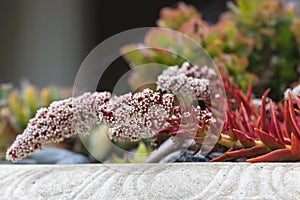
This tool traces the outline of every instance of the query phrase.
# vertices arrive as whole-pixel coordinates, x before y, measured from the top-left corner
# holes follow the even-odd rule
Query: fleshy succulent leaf
[[[297,121],[294,111],[293,101],[291,95],[290,91],[288,94],[288,107],[291,121],[293,126],[294,132],[293,132],[295,135],[296,136],[299,138],[300,138],[300,134],[299,123],[298,125]]]
[[[262,102],[260,115],[261,117],[261,127],[263,131],[267,131],[267,123],[266,108],[266,100],[268,93],[269,95],[270,89],[267,89],[264,93],[262,97]]]
[[[145,43],[155,47],[165,48],[169,48],[172,47],[177,44],[176,39],[176,35],[173,31],[169,31],[166,29],[150,29],[145,38]]]
[[[240,110],[241,109],[242,116],[245,124],[245,126],[249,133],[250,137],[254,137],[255,133],[254,135],[254,131],[250,121],[248,115],[244,106],[242,102],[241,106]]]
[[[242,157],[251,157],[264,154],[270,151],[267,147],[263,146],[254,146],[254,147],[243,149],[233,151],[229,151],[225,152],[222,156],[212,159],[211,162],[224,161],[234,160],[234,159]]]
[[[288,136],[291,137],[291,133],[293,132],[293,127],[291,119],[289,112],[289,105],[287,101],[285,99],[284,102],[284,124],[286,128]]]
[[[295,157],[299,159],[300,159],[300,139],[298,138],[293,134],[291,134],[291,154]]]
[[[298,109],[300,109],[300,100],[299,96],[295,95],[294,94],[294,98],[296,102]]]
[[[271,135],[262,130],[255,128],[256,133],[259,137],[262,142],[269,148],[272,150],[277,149],[285,148],[285,145],[277,139]]]
[[[272,100],[271,102],[270,100],[270,108],[272,123],[274,131],[274,136],[279,139],[279,141],[283,142],[283,138],[281,134],[279,129],[279,125],[277,119],[275,111],[273,104]]]
[[[258,157],[252,158],[245,160],[248,162],[270,162],[287,161],[297,161],[298,159],[292,155],[291,151],[287,149],[277,149],[279,150],[275,150],[263,155]]]
[[[249,148],[255,146],[255,141],[245,133],[242,132],[242,131],[235,129],[233,129],[234,132],[237,137],[242,145],[246,148]]]

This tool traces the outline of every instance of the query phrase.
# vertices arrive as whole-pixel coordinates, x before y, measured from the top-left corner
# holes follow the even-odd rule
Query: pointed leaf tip
[[[241,143],[244,147],[249,148],[255,146],[255,141],[245,133],[239,130],[235,129],[233,129],[234,132],[237,137]]]
[[[267,131],[267,123],[266,119],[267,121],[266,110],[266,99],[270,91],[270,89],[267,89],[264,93],[262,97],[262,102],[260,110],[261,120],[261,127],[263,131]]]

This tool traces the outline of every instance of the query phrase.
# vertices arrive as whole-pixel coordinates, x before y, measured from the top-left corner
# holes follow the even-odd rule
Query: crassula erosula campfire
[[[88,133],[90,129],[90,125],[104,123],[110,127],[110,139],[115,140],[129,139],[135,141],[146,137],[150,137],[153,144],[155,145],[161,133],[167,133],[173,136],[179,133],[179,126],[192,121],[196,129],[203,129],[215,121],[209,109],[198,106],[189,105],[188,109],[184,109],[183,103],[178,103],[181,99],[176,99],[176,95],[180,93],[188,96],[191,95],[201,98],[209,98],[210,92],[208,88],[209,84],[209,80],[201,77],[210,73],[210,77],[215,74],[207,68],[193,67],[185,62],[182,67],[178,69],[178,66],[170,67],[166,70],[158,77],[157,86],[157,92],[147,88],[134,94],[130,93],[120,96],[113,96],[108,92],[102,92],[86,93],[80,96],[54,102],[47,108],[42,108],[38,110],[35,117],[29,121],[28,126],[7,151],[7,159],[13,161],[17,161],[31,154],[36,150],[41,148],[43,144],[54,142],[59,142],[76,134],[84,134]],[[186,131],[185,135],[189,135],[188,131]]]
[[[150,138],[153,145],[159,146],[163,141],[163,136],[177,137],[194,140],[196,152],[208,136],[208,131],[214,131],[217,126],[222,128],[221,134],[217,136],[216,142],[227,149],[226,153],[210,161],[228,161],[240,158],[249,162],[300,161],[300,96],[298,86],[292,90],[286,90],[284,101],[276,103],[267,97],[270,90],[266,90],[262,98],[258,100],[253,98],[251,85],[246,94],[227,76],[223,76],[223,82],[226,95],[225,105],[217,105],[226,108],[226,115],[225,122],[220,124],[218,117],[218,112],[214,113],[214,107],[210,105],[211,99],[216,94],[212,92],[211,81],[216,74],[213,70],[207,67],[192,66],[185,62],[181,67],[175,66],[167,68],[157,79],[157,92],[147,88],[133,94],[129,93],[121,96],[113,96],[108,92],[102,92],[86,93],[80,96],[54,102],[47,108],[41,108],[29,123],[23,134],[19,135],[7,152],[7,159],[13,161],[19,160],[41,148],[44,143],[57,142],[76,134],[85,134],[89,132],[91,124],[104,123],[110,127],[110,139],[115,140],[129,139],[135,141],[146,137]],[[205,102],[205,106],[187,104],[181,98],[182,96],[189,97],[185,99]]]

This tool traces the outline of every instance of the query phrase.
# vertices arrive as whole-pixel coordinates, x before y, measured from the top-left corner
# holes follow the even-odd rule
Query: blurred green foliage
[[[261,95],[267,87],[272,88],[271,97],[278,100],[282,98],[283,91],[292,83],[297,80],[298,76],[297,68],[299,63],[299,49],[300,45],[296,42],[297,37],[299,37],[300,29],[295,28],[298,19],[295,10],[289,4],[285,4],[281,1],[261,0],[237,0],[237,6],[232,4],[230,5],[232,12],[230,13],[232,21],[234,21],[239,30],[247,37],[254,40],[254,44],[253,49],[249,57],[249,71],[257,74],[260,81],[255,87],[255,92]]]
[[[21,85],[21,89],[13,88],[12,84],[1,84],[0,87],[0,160],[4,159],[6,150],[11,144],[17,135],[23,132],[27,125],[30,119],[35,115],[37,110],[41,107],[48,107],[52,101],[62,99],[71,96],[71,89],[65,89],[52,86],[50,87],[46,87],[39,91],[36,87],[24,81]]]
[[[271,97],[277,100],[281,99],[284,89],[290,86],[290,84],[297,80],[298,74],[297,69],[299,62],[300,32],[299,20],[293,7],[280,1],[266,0],[237,0],[235,4],[229,4],[230,11],[221,15],[219,20],[216,24],[210,25],[203,20],[200,13],[192,6],[179,2],[177,9],[169,8],[163,8],[160,13],[160,18],[157,23],[159,27],[172,29],[183,33],[192,38],[197,42],[202,45],[207,52],[213,59],[217,65],[223,77],[229,77],[240,85],[245,92],[249,84],[255,85],[254,91],[257,95],[261,95],[265,89],[270,87],[272,90]],[[160,63],[169,66],[176,65],[180,66],[186,57],[190,58],[194,54],[193,49],[185,49],[181,41],[176,39],[170,31],[153,29],[149,31],[145,38],[144,44],[131,44],[124,46],[121,50],[124,54],[125,59],[134,67],[144,64],[154,62]],[[147,79],[149,73],[143,72],[143,68],[137,68],[136,73],[131,76],[129,80],[130,84],[134,87],[140,83],[140,80]],[[171,51],[175,49],[182,57],[173,54],[166,50],[166,49]],[[146,48],[150,46],[155,48]]]
[[[105,162],[108,163],[144,163],[150,154],[151,150],[151,149],[146,146],[144,142],[140,142],[139,141],[138,146],[135,150],[136,151],[128,151],[122,155],[123,157],[118,156],[116,153],[114,153],[110,156],[112,157]]]

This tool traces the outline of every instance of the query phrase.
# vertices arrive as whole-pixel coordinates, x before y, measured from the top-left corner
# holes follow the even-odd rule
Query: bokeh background
[[[141,27],[155,26],[161,7],[176,5],[178,0],[152,1],[123,1],[71,0],[9,0],[1,0],[0,7],[0,82],[13,82],[17,87],[21,80],[26,79],[38,87],[42,87],[52,84],[67,86],[72,86],[78,69],[83,60],[91,50],[105,39],[123,31],[134,28]],[[203,18],[211,23],[216,22],[220,13],[226,10],[226,2],[230,0],[191,0],[189,1],[183,1],[197,7],[203,15]],[[110,76],[109,73],[118,74],[122,74],[128,70],[128,66],[121,57],[109,68],[106,76],[101,81],[100,89],[106,89],[110,90],[118,79],[118,75]]]

